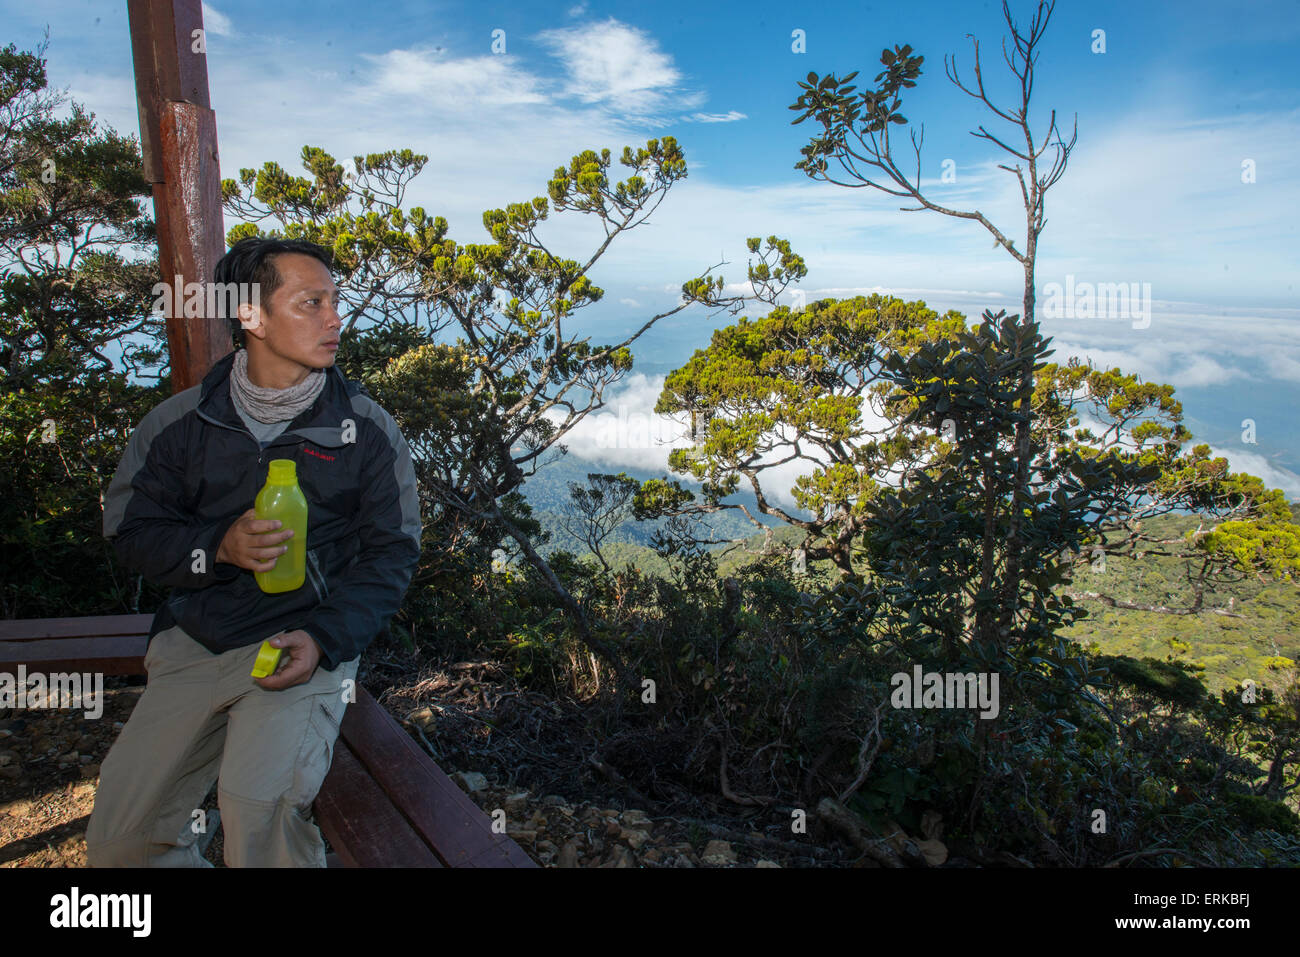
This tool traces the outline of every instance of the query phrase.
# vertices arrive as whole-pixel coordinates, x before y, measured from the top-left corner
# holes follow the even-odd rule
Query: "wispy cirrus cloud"
[[[517,58],[507,55],[487,55],[456,58],[432,48],[394,49],[379,55],[362,54],[362,58],[373,66],[372,73],[360,91],[362,96],[370,98],[391,97],[418,98],[420,111],[428,116],[453,114],[463,117],[475,117],[484,108],[525,106],[549,102],[542,79],[523,68]]]
[[[648,118],[668,110],[698,106],[707,98],[702,91],[688,91],[680,87],[683,78],[670,54],[664,52],[651,34],[610,17],[604,22],[542,31],[535,39],[558,59],[567,77],[559,94],[589,104],[597,104],[622,113]]]
[[[681,122],[718,123],[729,123],[748,118],[746,114],[734,110],[722,114],[702,113],[698,112],[680,117]]]
[[[204,1],[202,5],[202,15],[205,32],[223,37],[233,37],[235,33],[231,18]]]

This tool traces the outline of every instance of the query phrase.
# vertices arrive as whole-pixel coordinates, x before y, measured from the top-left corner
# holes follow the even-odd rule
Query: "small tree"
[[[640,501],[651,514],[686,515],[738,508],[758,531],[766,528],[744,503],[724,502],[744,483],[753,492],[758,510],[803,530],[804,538],[790,549],[808,560],[830,560],[842,574],[854,574],[853,544],[862,529],[868,503],[885,484],[920,464],[935,439],[921,429],[902,429],[888,411],[892,385],[879,379],[887,355],[908,353],[924,340],[965,331],[965,318],[954,310],[941,317],[922,303],[875,295],[845,301],[821,300],[796,313],[780,305],[767,316],[715,330],[710,345],[667,376],[655,412],[688,416],[698,437],[695,446],[669,452],[669,467],[703,482],[701,503],[677,482],[646,482]],[[807,516],[792,513],[773,500],[768,474],[794,460],[811,467],[811,474],[798,478],[792,494]]]
[[[805,158],[794,166],[812,178],[847,186],[863,185],[917,202],[903,211],[927,210],[980,223],[1022,267],[1024,280],[1022,321],[1014,326],[1027,344],[1036,337],[1034,277],[1039,236],[1046,224],[1044,196],[1063,174],[1077,135],[1066,144],[1060,134],[1053,109],[1042,141],[1036,140],[1029,115],[1038,47],[1056,1],[1040,0],[1027,34],[1019,31],[1005,0],[1001,9],[1011,32],[1012,51],[1003,42],[1003,55],[1020,88],[1020,102],[1005,108],[994,103],[985,90],[977,40],[973,40],[975,52],[974,89],[959,80],[954,63],[944,65],[951,81],[1013,127],[1013,136],[1024,141],[1024,147],[1012,146],[982,126],[971,134],[990,141],[1019,162],[999,166],[1017,178],[1025,209],[1025,235],[1021,248],[978,210],[958,210],[934,201],[921,190],[921,148],[925,128],[910,134],[916,177],[903,170],[891,136],[892,124],[908,124],[901,112],[900,90],[915,87],[924,57],[911,55],[910,45],[882,51],[884,70],[875,77],[876,87],[853,96],[855,71],[842,79],[810,73],[802,87],[805,91],[789,109],[804,111],[792,122],[797,124],[811,116],[821,123],[825,132],[800,150]],[[1015,471],[1010,524],[1006,531],[1007,575],[1001,586],[1002,617],[1007,618],[1020,588],[1025,541],[1020,528],[1021,496],[1027,490],[1031,457],[1030,418],[1024,415],[1016,427],[1015,456],[1005,464]],[[827,175],[828,159],[835,158],[855,182],[842,182]],[[1026,395],[1032,392],[1033,365],[1020,367],[1018,390]],[[885,174],[881,183],[859,171],[857,163]],[[1054,151],[1049,165],[1040,163],[1049,149]]]
[[[569,482],[570,500],[566,502],[560,520],[562,526],[573,538],[586,544],[607,573],[612,571],[601,550],[601,544],[631,515],[634,497],[641,484],[624,473],[614,474],[589,473],[586,487],[577,482]]]

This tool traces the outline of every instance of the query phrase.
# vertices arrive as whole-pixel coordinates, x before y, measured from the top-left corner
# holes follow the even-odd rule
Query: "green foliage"
[[[132,426],[171,390],[130,385],[103,352],[121,340],[123,364],[136,370],[158,364],[163,350],[126,339],[133,333],[161,334],[161,320],[150,311],[157,264],[149,259],[126,260],[123,253],[141,253],[154,232],[141,207],[152,191],[143,178],[135,140],[98,128],[93,116],[74,102],[66,120],[54,116],[64,97],[48,91],[43,52],[21,53],[11,45],[0,52],[0,113],[7,132],[0,144],[0,417],[0,553],[0,613],[5,617],[50,617],[135,611],[157,599],[156,591],[116,569],[107,544],[97,533],[102,524],[102,499]]]
[[[1257,795],[1230,792],[1225,795],[1226,802],[1236,816],[1250,828],[1258,830],[1271,830],[1293,836],[1300,836],[1300,815],[1284,805]]]
[[[1096,659],[1097,664],[1108,669],[1115,680],[1135,689],[1151,694],[1164,702],[1190,708],[1199,705],[1206,697],[1205,685],[1194,674],[1195,669],[1182,663],[1145,658],[1138,660],[1121,656],[1103,655]]]
[[[642,515],[695,513],[738,505],[721,501],[738,491],[743,479],[758,497],[758,511],[804,529],[803,548],[809,560],[830,559],[845,572],[853,566],[848,542],[861,525],[867,504],[879,491],[877,477],[913,461],[932,442],[928,436],[900,430],[867,430],[863,413],[887,401],[887,389],[875,383],[886,354],[913,352],[920,343],[965,327],[961,315],[953,311],[942,317],[922,304],[876,295],[845,301],[821,300],[796,313],[782,305],[758,320],[745,319],[714,332],[710,345],[668,376],[654,411],[688,416],[697,444],[692,448],[672,450],[669,468],[703,482],[700,506],[676,483],[648,482],[642,490]],[[792,437],[830,463],[799,479],[792,491],[800,508],[813,514],[811,519],[792,515],[763,495],[763,472],[775,464],[770,455]]]

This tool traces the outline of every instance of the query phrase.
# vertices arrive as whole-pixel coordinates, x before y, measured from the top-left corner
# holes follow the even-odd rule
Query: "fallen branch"
[[[906,867],[898,854],[882,839],[873,840],[864,835],[855,816],[846,808],[833,799],[828,797],[822,799],[816,809],[817,816],[829,824],[865,855],[885,867],[900,869]]]

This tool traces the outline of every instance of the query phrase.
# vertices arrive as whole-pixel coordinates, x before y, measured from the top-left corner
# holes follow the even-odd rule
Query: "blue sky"
[[[607,298],[584,314],[582,331],[608,342],[675,304],[681,282],[725,258],[720,274],[740,289],[750,235],[787,237],[810,267],[802,287],[808,299],[883,291],[977,317],[984,308],[1019,310],[1021,269],[978,224],[898,209],[902,202],[877,191],[814,183],[793,167],[816,124],[791,125],[798,81],[810,71],[874,77],[881,48],[906,42],[926,58],[918,87],[905,93],[904,113],[925,126],[922,184],[941,203],[980,211],[1023,243],[1023,211],[1014,178],[995,167],[1004,160],[996,147],[968,134],[982,123],[998,134],[1009,129],[944,77],[944,53],[969,77],[972,33],[979,41],[993,99],[1009,103],[1000,4],[964,2],[778,4],[764,0],[742,3],[249,3],[225,0],[205,5],[210,81],[225,176],[272,159],[295,172],[303,144],[319,145],[345,162],[354,154],[407,146],[431,157],[409,200],[447,218],[459,242],[481,242],[481,211],[544,194],[551,172],[580,150],[642,145],[648,137],[676,136],[690,168],[647,224],[619,238],[593,272]],[[1053,107],[1067,130],[1078,115],[1078,143],[1065,176],[1048,194],[1038,266],[1039,303],[1049,282],[1150,283],[1150,325],[1113,318],[1044,318],[1060,359],[1074,354],[1176,386],[1192,430],[1238,467],[1300,497],[1300,307],[1300,242],[1295,221],[1300,205],[1300,88],[1293,62],[1300,43],[1298,2],[1060,3],[1042,44],[1031,111],[1040,137]],[[1,2],[5,41],[30,49],[49,25],[51,80],[120,131],[137,130],[126,14],[120,2]],[[638,372],[607,394],[611,414],[652,407],[665,373],[685,361],[726,318],[694,310],[664,320],[638,342]],[[570,449],[623,467],[661,467],[664,447],[594,439],[594,416],[571,435]],[[603,237],[595,223],[564,213],[538,231],[551,248],[583,260]],[[1243,443],[1241,422],[1255,420],[1256,444]],[[1034,4],[1016,0],[1012,13],[1026,23]],[[942,161],[951,159],[957,181],[940,183]],[[1105,30],[1105,53],[1092,51],[1097,29]],[[792,50],[795,30],[804,31],[805,53]],[[496,30],[504,31],[505,53],[492,52]],[[1245,161],[1253,161],[1255,182],[1242,182]]]

